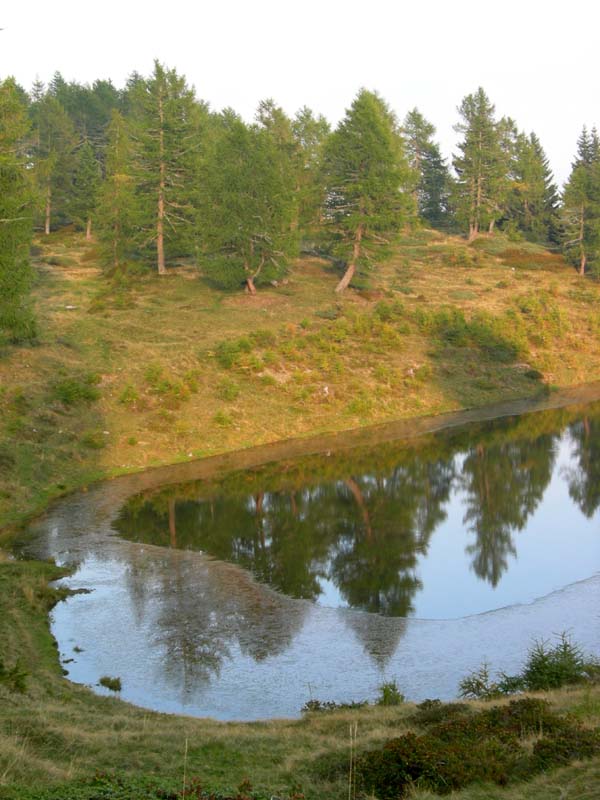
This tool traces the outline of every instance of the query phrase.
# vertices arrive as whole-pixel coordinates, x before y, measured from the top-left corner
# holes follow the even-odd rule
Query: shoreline
[[[567,387],[522,398],[432,415],[402,418],[398,420],[319,434],[311,433],[305,436],[283,439],[239,449],[228,450],[198,459],[170,462],[138,470],[101,475],[92,481],[83,481],[77,486],[50,499],[43,508],[35,510],[24,516],[20,522],[0,528],[0,532],[18,534],[43,517],[58,503],[80,492],[85,492],[102,484],[109,484],[116,489],[119,495],[132,494],[176,483],[212,478],[233,471],[250,469],[286,459],[348,451],[363,446],[371,446],[392,441],[410,441],[423,436],[472,424],[488,422],[498,419],[600,401],[600,380]]]

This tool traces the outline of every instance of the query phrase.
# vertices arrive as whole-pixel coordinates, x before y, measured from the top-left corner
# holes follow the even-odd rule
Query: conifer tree
[[[177,241],[191,225],[194,211],[191,199],[195,187],[200,139],[193,122],[197,118],[193,91],[187,85],[184,78],[156,61],[150,79],[133,81],[130,90],[131,115],[136,177],[142,215],[141,222],[146,244],[152,243],[155,249],[158,274],[166,274],[166,243]]]
[[[447,222],[450,181],[449,171],[438,146],[432,139],[436,128],[424,118],[416,107],[405,116],[403,131],[408,161],[415,174],[413,194],[419,215],[434,227],[442,226]]]
[[[76,144],[76,137],[72,122],[59,101],[51,93],[46,93],[40,100],[32,105],[31,110],[34,128],[34,139],[33,155],[41,205],[43,209],[44,230],[46,234],[50,233],[52,221],[56,217],[65,221],[66,208],[72,185],[72,176],[75,162],[74,155]]]
[[[295,238],[291,224],[296,208],[293,170],[282,168],[281,141],[264,125],[246,125],[234,112],[223,113],[214,149],[204,168],[203,181],[206,192],[203,213],[203,236],[210,255],[205,262],[205,273],[218,285],[228,288],[244,285],[251,294],[255,293],[257,280],[274,280],[284,273],[288,256],[294,251]]]
[[[92,221],[97,205],[101,179],[100,168],[92,147],[86,140],[80,147],[74,169],[71,194],[68,207],[72,219],[82,228],[86,230],[86,240],[91,240]]]
[[[459,146],[460,154],[455,156],[453,161],[457,176],[455,187],[454,204],[458,220],[468,228],[468,237],[470,242],[485,228],[492,229],[502,207],[503,193],[506,188],[506,162],[501,145],[501,132],[494,116],[495,108],[481,87],[476,92],[464,98],[458,110],[462,120],[455,126],[455,130],[465,136]]]
[[[543,243],[547,243],[556,239],[558,222],[558,194],[548,160],[536,135],[532,133],[528,136],[520,132],[517,137],[513,173],[513,179],[509,204],[509,222],[531,240]]]
[[[324,158],[324,169],[327,191],[327,204],[325,212],[338,237],[339,251],[347,260],[346,271],[336,287],[337,292],[343,291],[351,282],[356,272],[372,268],[376,257],[382,257],[393,236],[407,220],[412,205],[409,191],[410,183],[410,171],[404,154],[402,141],[396,120],[383,100],[376,94],[363,89],[359,93],[344,118],[327,141]]]
[[[28,173],[28,157],[25,139],[29,132],[27,109],[14,79],[7,79],[0,84],[0,341],[17,342],[34,339],[36,328],[29,301],[29,294],[32,276],[29,261],[29,254],[32,232],[32,193]]]
[[[133,161],[132,145],[127,126],[125,121],[119,112],[114,110],[107,131],[106,166],[106,177],[99,190],[97,231],[102,250],[103,261],[115,274],[123,271],[127,260],[132,254],[136,246],[139,217],[138,201],[132,165]]]
[[[577,155],[569,178],[564,188],[562,214],[563,236],[563,248],[567,256],[578,265],[579,272],[582,276],[589,269],[597,270],[600,254],[600,142],[595,128],[590,135],[585,127],[577,142]]]
[[[322,172],[322,161],[325,142],[330,132],[329,122],[321,115],[315,116],[311,109],[304,106],[297,113],[292,121],[292,130],[295,144],[297,206],[297,217],[294,223],[301,231],[306,232],[320,223],[325,190]]]

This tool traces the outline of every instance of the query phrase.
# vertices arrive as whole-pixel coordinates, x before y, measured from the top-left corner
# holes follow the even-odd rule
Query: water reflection
[[[397,677],[409,697],[454,696],[458,679],[485,659],[513,672],[530,640],[568,627],[583,644],[598,642],[598,582],[558,594],[550,593],[593,575],[600,563],[600,543],[596,513],[600,506],[600,406],[539,413],[341,453],[290,460],[120,498],[117,484],[104,484],[60,504],[39,524],[35,555],[81,563],[68,585],[93,589],[56,607],[53,629],[64,653],[72,657],[73,641],[85,650],[68,665],[72,679],[95,684],[100,674],[120,674],[127,700],[163,710],[179,710],[231,719],[295,713],[313,690],[319,696],[340,700],[367,696],[384,677]]]
[[[533,438],[487,446],[482,441],[469,450],[463,462],[460,488],[465,492],[467,509],[463,519],[464,524],[475,536],[475,541],[467,547],[467,554],[472,558],[472,568],[478,577],[489,582],[495,588],[508,567],[508,557],[517,555],[513,533],[524,529],[529,518],[537,508],[550,481],[555,460],[558,435],[546,434]]]
[[[414,596],[423,589],[417,563],[427,556],[433,532],[448,522],[448,510],[454,498],[465,508],[460,520],[455,513],[450,525],[471,535],[464,547],[465,567],[495,589],[518,554],[514,535],[524,529],[542,501],[553,474],[559,443],[566,437],[560,423],[563,412],[545,415],[542,427],[556,426],[555,431],[540,430],[540,419],[503,420],[469,431],[470,444],[465,445],[465,432],[446,433],[426,438],[413,447],[381,447],[375,452],[364,451],[339,458],[313,458],[301,463],[292,462],[231,475],[219,483],[194,482],[131,498],[118,515],[113,527],[125,538],[174,548],[198,550],[247,569],[260,581],[294,598],[312,599],[385,615],[405,617],[414,614]],[[596,458],[593,442],[600,442],[600,431],[589,417],[571,424],[567,434],[575,449],[566,472],[570,495],[590,518],[596,509],[600,458]]]
[[[566,470],[570,496],[586,516],[591,519],[600,506],[600,421],[596,414],[585,414],[583,418],[570,426],[570,437],[573,444],[573,458],[574,464]]]

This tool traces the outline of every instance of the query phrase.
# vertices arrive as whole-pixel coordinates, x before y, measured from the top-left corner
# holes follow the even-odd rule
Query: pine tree
[[[284,168],[282,164],[281,140],[265,125],[246,125],[234,112],[224,112],[214,149],[204,168],[203,181],[206,192],[203,213],[203,235],[209,252],[204,271],[214,282],[223,287],[232,288],[245,284],[249,292],[255,294],[257,280],[274,280],[284,273],[288,256],[294,251],[295,238],[291,223],[295,212],[296,202],[294,191],[293,170]]]
[[[166,246],[168,242],[176,243],[191,227],[194,210],[191,200],[195,186],[200,138],[193,121],[197,118],[193,91],[186,84],[185,79],[155,61],[153,75],[147,80],[136,80],[131,83],[130,97],[136,177],[142,215],[141,221],[146,243],[154,243],[158,273],[166,275]]]
[[[8,79],[0,84],[0,340],[17,342],[35,339],[36,327],[29,300],[32,276],[29,261],[29,252],[32,234],[32,193],[28,175],[28,155],[25,141],[29,131],[27,110],[14,79]]]
[[[432,139],[436,128],[424,118],[416,107],[406,115],[403,125],[403,131],[409,165],[415,173],[413,194],[419,215],[434,227],[442,226],[447,222],[449,198],[450,180],[448,168],[437,144]]]
[[[460,155],[455,156],[453,161],[457,176],[455,187],[454,203],[458,220],[468,228],[468,237],[470,242],[485,228],[492,229],[496,220],[500,217],[506,184],[506,158],[501,145],[501,131],[494,117],[495,108],[488,98],[481,86],[475,94],[468,95],[463,100],[458,110],[462,120],[454,127],[457,132],[464,134],[463,140],[459,145]]]
[[[107,130],[106,167],[106,177],[99,190],[97,233],[101,246],[103,260],[114,274],[124,271],[127,259],[132,255],[137,242],[136,236],[138,229],[139,216],[138,201],[132,167],[133,158],[131,141],[126,123],[119,111],[113,111],[111,121]]]
[[[100,168],[92,147],[86,140],[80,147],[73,174],[72,188],[68,206],[71,217],[78,225],[86,231],[86,240],[91,240],[92,219],[97,207],[101,179]]]
[[[572,166],[572,171],[564,189],[562,212],[563,238],[563,248],[567,256],[578,265],[579,272],[582,276],[588,269],[597,269],[600,256],[600,142],[595,128],[590,135],[584,127],[577,143],[577,156]]]
[[[396,121],[384,101],[376,94],[363,89],[359,93],[344,118],[327,141],[324,158],[324,173],[326,178],[327,202],[325,214],[337,234],[340,253],[348,259],[345,273],[336,288],[337,293],[342,291],[351,283],[356,271],[373,268],[375,256],[382,256],[392,237],[407,219],[412,204],[409,192],[410,172],[403,150],[403,144]]]

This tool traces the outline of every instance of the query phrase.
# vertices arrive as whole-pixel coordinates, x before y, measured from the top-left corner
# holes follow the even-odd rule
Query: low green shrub
[[[381,684],[379,687],[379,694],[375,704],[382,706],[396,706],[402,704],[405,699],[404,695],[401,693],[396,681],[394,679]]]
[[[220,427],[233,427],[233,417],[225,411],[219,410],[213,417],[213,421]]]
[[[127,384],[122,391],[119,397],[119,403],[130,406],[135,404],[139,399],[139,394],[135,387],[131,384]]]
[[[221,400],[228,401],[234,401],[240,395],[240,386],[234,381],[229,379],[225,379],[220,381],[217,387],[217,395]]]
[[[419,736],[411,732],[388,742],[381,748],[367,752],[358,758],[357,771],[361,788],[383,800],[394,800],[408,795],[416,788],[446,794],[476,782],[491,782],[502,785],[527,778],[551,765],[564,764],[576,759],[592,757],[600,751],[600,732],[586,730],[570,718],[558,716],[544,700],[525,698],[475,713],[468,713],[458,704],[447,718],[429,727],[426,733]],[[427,700],[415,713],[441,715],[441,704]],[[532,752],[528,742],[532,738],[540,737]]]
[[[544,771],[550,768],[566,765],[576,760],[582,760],[600,755],[600,730],[594,730],[582,728],[574,729],[572,727],[567,730],[561,731],[554,735],[543,737],[536,742],[533,749],[533,759],[536,771]]]
[[[7,687],[11,691],[21,693],[25,693],[27,689],[27,681],[28,673],[21,665],[18,661],[13,667],[6,667],[4,663],[0,658],[0,685]]]
[[[51,395],[54,400],[58,400],[67,406],[75,405],[84,402],[90,403],[99,399],[100,393],[96,386],[100,379],[98,375],[93,373],[89,373],[81,376],[64,378],[53,383],[51,387]]]
[[[80,439],[81,445],[87,448],[96,450],[103,449],[106,445],[106,435],[100,430],[90,430],[83,433]]]
[[[438,724],[468,713],[469,713],[469,706],[464,703],[443,703],[438,699],[428,699],[417,705],[416,710],[410,719],[418,726],[425,727]]]
[[[118,677],[102,676],[99,680],[99,684],[104,687],[114,692],[120,692],[122,688],[122,683],[120,678]]]
[[[362,708],[368,706],[368,701],[365,700],[361,701],[338,702],[330,701],[323,701],[316,699],[311,699],[305,703],[301,710],[302,713],[313,712],[329,712],[343,710],[353,710]]]
[[[251,352],[253,348],[253,343],[248,337],[242,337],[236,340],[225,340],[218,344],[215,353],[215,357],[220,366],[226,369],[230,369],[238,364],[242,355]]]

